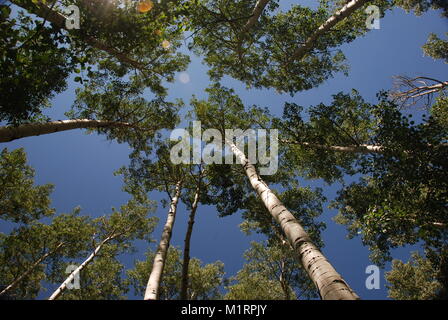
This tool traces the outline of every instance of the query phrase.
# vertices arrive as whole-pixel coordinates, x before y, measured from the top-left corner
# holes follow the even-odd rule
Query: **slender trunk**
[[[345,146],[331,146],[316,144],[305,142],[294,141],[294,140],[283,139],[279,142],[286,144],[293,144],[301,146],[306,147],[325,150],[332,151],[350,153],[361,153],[365,154],[374,153],[384,153],[384,147],[377,145],[366,145],[368,144]],[[427,146],[431,148],[448,147],[448,143],[442,143],[437,145],[427,144]],[[410,152],[410,150],[406,150],[405,153]]]
[[[329,146],[304,142],[300,142],[292,140],[283,139],[281,142],[287,144],[294,144],[306,147],[325,150],[341,152],[352,153],[362,153],[366,154],[371,153],[380,153],[384,150],[381,146],[371,145],[366,145],[366,144],[355,146],[357,145],[345,146]]]
[[[23,8],[29,12],[34,14],[42,18],[47,20],[55,26],[62,30],[66,30],[66,17],[60,13],[52,9],[47,5],[40,1],[33,6],[29,5],[24,5],[23,3],[13,0],[11,0],[12,3]],[[144,70],[146,66],[130,58],[126,55],[120,52],[116,49],[98,40],[93,37],[86,35],[81,35],[82,39],[89,45],[95,48],[106,52],[120,61],[133,67],[140,70]]]
[[[349,16],[355,11],[366,3],[372,0],[352,0],[337,11],[318,28],[305,42],[302,46],[295,50],[291,57],[292,61],[296,60],[300,60],[308,51],[312,49],[317,39],[321,36],[326,33],[339,22]]]
[[[270,0],[258,0],[252,12],[251,16],[243,27],[240,32],[241,35],[244,35],[246,33],[253,27],[260,17],[264,9]]]
[[[35,136],[76,129],[85,128],[115,127],[132,127],[131,124],[124,122],[109,121],[103,120],[79,119],[75,119],[73,120],[62,120],[44,123],[33,123],[20,125],[16,127],[10,126],[0,127],[0,142],[7,142],[26,137]]]
[[[181,191],[181,182],[179,181],[176,185],[175,194],[171,201],[170,208],[165,226],[164,227],[157,251],[155,256],[151,273],[148,281],[146,290],[144,300],[157,300],[159,297],[159,289],[163,271],[169,247],[172,233],[173,226],[175,221],[177,206]]]
[[[309,236],[300,224],[270,189],[258,174],[254,166],[248,161],[243,152],[238,149],[234,143],[226,139],[226,143],[228,144],[232,151],[242,164],[252,186],[259,196],[267,209],[275,220],[281,227],[299,260],[319,291],[323,300],[354,300],[359,298],[333,267],[321,252],[313,243]]]
[[[181,292],[180,296],[181,300],[187,300],[188,296],[187,294],[189,277],[188,275],[190,258],[190,244],[193,227],[195,220],[195,216],[199,202],[200,192],[201,191],[200,186],[198,186],[195,193],[194,201],[193,201],[190,213],[187,230],[185,237],[184,244],[184,248],[182,269]]]
[[[281,269],[279,281],[280,283],[285,296],[285,300],[290,300],[291,298],[290,294],[289,285],[286,280],[284,276],[285,268],[285,263],[283,260],[281,263]]]
[[[27,276],[40,264],[47,258],[53,254],[58,250],[65,244],[63,243],[59,243],[54,249],[50,251],[43,255],[36,261],[23,273],[4,289],[0,292],[0,296],[15,288],[23,279]]]
[[[64,282],[58,287],[48,299],[49,300],[54,300],[58,298],[66,289],[68,284],[73,281],[74,277],[82,271],[88,264],[92,262],[95,257],[96,257],[103,246],[103,245],[114,238],[113,236],[109,237],[108,237],[100,243],[84,262],[68,276]]]

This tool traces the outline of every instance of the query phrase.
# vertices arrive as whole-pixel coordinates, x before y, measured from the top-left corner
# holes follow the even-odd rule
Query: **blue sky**
[[[347,92],[355,87],[367,101],[374,102],[377,91],[391,88],[393,75],[425,76],[446,80],[448,65],[424,56],[421,47],[431,32],[441,35],[448,30],[448,20],[443,20],[438,12],[431,11],[417,18],[413,13],[406,14],[402,9],[394,9],[381,20],[381,30],[373,30],[363,37],[342,47],[350,66],[349,77],[340,74],[317,88],[299,93],[293,98],[286,94],[281,95],[272,90],[247,90],[243,84],[227,78],[222,82],[225,86],[233,87],[247,105],[255,104],[268,107],[274,115],[280,115],[285,101],[292,102],[305,106],[331,101],[331,95],[341,91]],[[77,130],[36,137],[31,137],[0,145],[11,150],[20,147],[25,148],[30,163],[36,170],[36,184],[52,183],[56,186],[52,196],[53,206],[60,212],[68,212],[78,205],[83,208],[83,213],[95,216],[109,213],[111,207],[118,207],[126,202],[129,196],[121,191],[122,183],[121,177],[112,175],[115,170],[129,163],[128,155],[130,151],[128,145],[107,141],[104,137]],[[191,245],[191,255],[207,263],[220,260],[225,263],[226,276],[234,275],[242,266],[244,262],[242,255],[252,240],[260,240],[260,237],[248,237],[240,232],[238,226],[241,221],[239,214],[219,219],[214,207],[199,207]],[[347,240],[345,227],[336,224],[330,219],[337,213],[333,210],[325,209],[321,219],[328,224],[322,236],[326,247],[322,250],[332,264],[362,299],[386,299],[385,279],[381,279],[381,290],[367,290],[365,286],[365,268],[370,265],[368,249],[362,246],[360,239]],[[178,80],[169,86],[169,96],[171,100],[181,98],[188,102],[193,94],[204,98],[204,90],[208,85],[207,67],[201,64],[201,59],[192,55],[192,62],[187,72],[191,81],[185,84]],[[74,100],[75,82],[70,82],[67,91],[57,96],[53,102],[53,107],[45,112],[54,120],[65,119],[64,114]],[[188,214],[183,204],[180,204],[171,245],[182,247]],[[122,260],[129,269],[135,259],[142,258],[148,244],[138,241],[136,254],[125,256]],[[153,236],[158,240],[168,211],[159,204],[156,214],[161,220]],[[338,186],[325,186],[318,180],[311,184],[324,186],[325,194],[329,199],[333,199]],[[410,247],[394,251],[394,258],[408,260]],[[151,198],[159,201],[163,195],[154,193]],[[282,1],[283,8],[297,1]],[[7,229],[7,224],[1,221],[0,231]]]

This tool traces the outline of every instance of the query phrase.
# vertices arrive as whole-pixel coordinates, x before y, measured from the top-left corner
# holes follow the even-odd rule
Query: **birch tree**
[[[373,260],[380,264],[391,259],[389,249],[422,241],[426,248],[439,248],[445,244],[447,228],[446,213],[446,166],[445,161],[448,151],[446,146],[447,128],[436,117],[422,118],[420,124],[399,112],[396,104],[383,99],[373,110],[379,120],[375,138],[385,149],[382,153],[366,160],[361,167],[364,177],[342,189],[334,204],[340,211],[337,220],[348,227],[350,238],[361,233],[364,244],[371,248]]]
[[[390,249],[424,240],[425,246],[438,248],[444,243],[446,229],[444,198],[446,168],[442,160],[446,154],[446,103],[443,95],[436,99],[436,104],[429,109],[430,118],[426,114],[420,119],[413,120],[403,114],[397,104],[389,99],[386,92],[379,93],[378,104],[369,104],[354,90],[351,94],[340,93],[333,96],[333,102],[329,105],[322,104],[308,108],[309,120],[305,121],[302,112],[303,107],[292,104],[285,104],[283,121],[276,124],[288,139],[296,142],[295,144],[287,143],[284,150],[287,162],[299,174],[314,179],[322,178],[328,182],[337,181],[343,182],[346,175],[362,174],[361,178],[356,182],[343,186],[332,206],[337,207],[340,211],[335,220],[348,226],[350,238],[361,235],[364,244],[369,246],[372,252],[371,257],[378,265],[390,259]],[[377,150],[366,150],[368,145]]]
[[[119,170],[119,173],[124,175],[124,179],[128,190],[144,190],[144,192],[157,191],[165,192],[170,201],[164,201],[164,205],[168,205],[168,213],[154,259],[151,272],[150,272],[144,297],[145,300],[155,300],[159,299],[159,289],[167,256],[177,212],[177,208],[179,203],[188,167],[181,165],[176,165],[171,162],[170,156],[169,145],[162,140],[155,151],[155,159],[149,155],[144,156],[136,155],[133,159],[129,168],[123,168]]]
[[[261,199],[267,209],[281,229],[299,259],[320,292],[322,299],[358,299],[358,297],[315,245],[303,227],[272,191],[259,175],[255,166],[249,162],[244,153],[228,137],[225,142],[243,168],[253,189]],[[199,119],[213,128],[222,128],[231,123],[232,127],[238,126],[243,129],[249,125],[243,121],[248,117],[241,102],[234,94],[233,91],[216,85],[208,90],[209,94],[208,102],[199,102],[195,99],[191,102]],[[213,119],[220,119],[219,123]]]
[[[177,118],[176,113],[181,102],[172,103],[164,101],[162,97],[156,97],[150,101],[143,98],[144,85],[141,77],[136,77],[131,80],[122,80],[120,76],[108,70],[103,70],[91,73],[90,80],[83,89],[77,89],[77,97],[70,110],[65,114],[71,119],[46,122],[36,122],[14,126],[0,127],[0,142],[5,142],[27,137],[83,128],[103,134],[110,140],[115,140],[120,143],[126,142],[135,150],[142,150],[150,147],[158,135],[158,131],[164,128],[172,128]]]
[[[220,298],[220,287],[223,281],[224,271],[224,264],[219,261],[205,265],[198,259],[192,258],[189,265],[189,273],[190,285],[188,289],[188,300],[211,300]],[[180,299],[182,275],[182,251],[171,246],[168,252],[165,268],[164,276],[160,284],[160,290],[159,299],[164,300],[171,300]],[[130,283],[134,289],[136,295],[141,295],[145,292],[148,272],[152,269],[155,253],[149,250],[146,254],[146,259],[142,261],[136,261],[134,269],[128,270],[128,275]]]
[[[353,4],[344,6],[333,10],[333,6],[328,5],[328,1],[321,1],[317,9],[294,4],[290,9],[277,10],[279,6],[277,1],[256,1],[232,2],[216,0],[207,0],[200,6],[192,8],[191,24],[195,32],[190,47],[195,52],[204,56],[204,60],[210,68],[209,73],[214,81],[219,81],[225,74],[245,83],[248,87],[263,88],[271,88],[292,94],[315,87],[339,72],[348,73],[345,57],[338,47],[353,40],[367,32],[365,12],[360,8],[368,1],[362,0],[353,0]],[[385,12],[391,5],[389,1],[372,1]],[[211,25],[218,26],[211,29]]]
[[[119,253],[116,246],[109,245],[102,248],[100,255],[96,256],[92,263],[88,267],[83,269],[79,279],[79,290],[75,287],[70,290],[65,290],[61,295],[59,299],[66,300],[125,300],[129,290],[126,279],[124,279],[125,268],[123,264],[118,258]],[[65,272],[70,265],[73,269],[73,263],[61,265],[60,275],[67,276]]]
[[[140,203],[134,199],[121,207],[119,211],[114,210],[109,217],[105,216],[98,218],[93,221],[96,231],[95,236],[93,240],[94,246],[93,250],[83,262],[74,270],[70,274],[62,283],[51,295],[47,300],[54,300],[59,298],[67,288],[68,284],[72,283],[75,277],[82,277],[85,272],[97,257],[101,257],[104,250],[110,247],[109,255],[113,252],[112,258],[117,255],[132,248],[132,241],[137,239],[149,241],[155,224],[153,217],[148,217],[148,213],[153,210],[151,203],[147,200],[142,203]],[[86,288],[80,288],[81,291]]]
[[[41,288],[41,281],[47,278],[48,274],[62,262],[64,258],[76,258],[85,253],[93,235],[93,228],[87,217],[78,216],[80,210],[75,210],[70,214],[63,214],[55,217],[49,225],[34,221],[29,225],[16,228],[9,234],[1,234],[1,245],[0,250],[1,271],[0,280],[4,288],[0,293],[0,295],[9,295],[21,299],[31,299],[36,297]]]

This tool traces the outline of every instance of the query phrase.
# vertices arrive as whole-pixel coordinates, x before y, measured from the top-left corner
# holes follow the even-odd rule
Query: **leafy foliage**
[[[286,243],[277,242],[270,244],[252,242],[250,248],[245,254],[245,258],[247,262],[233,279],[234,283],[226,287],[228,291],[224,298],[232,300],[290,300],[304,297],[308,298],[318,296],[314,285],[295,258],[293,252]]]
[[[431,57],[435,59],[441,59],[445,60],[445,63],[448,63],[448,41],[446,40],[440,39],[436,34],[432,33],[431,33],[426,44],[423,47],[424,54]],[[445,34],[448,36],[448,33]]]
[[[424,300],[433,299],[437,296],[437,292],[441,289],[442,285],[438,282],[437,277],[439,270],[435,269],[430,260],[423,258],[419,253],[414,252],[409,262],[405,263],[399,260],[394,260],[392,264],[392,270],[386,274],[386,278],[390,285],[387,285],[389,292],[389,297],[396,300]]]
[[[49,197],[53,189],[53,185],[49,184],[38,186],[34,186],[34,178],[35,172],[27,163],[26,155],[23,149],[17,149],[10,152],[5,148],[0,154],[0,185],[2,186],[0,190],[0,218],[7,219],[16,222],[28,223],[35,219],[39,219],[44,216],[50,216],[54,214],[54,210],[50,206],[51,201]]]
[[[195,258],[190,260],[189,269],[189,281],[188,296],[190,300],[205,300],[218,299],[220,296],[219,288],[222,284],[224,273],[224,266],[222,262],[216,262],[202,266],[201,261]],[[182,271],[182,263],[180,250],[170,247],[168,251],[167,259],[164,269],[164,274],[160,286],[160,300],[179,299]],[[128,275],[130,283],[134,288],[136,295],[143,296],[146,288],[146,284],[150,273],[152,269],[152,265],[155,253],[149,250],[146,254],[146,260],[142,261],[136,261],[134,269],[128,271]]]
[[[442,125],[432,117],[425,119],[419,124],[402,115],[395,104],[383,99],[372,111],[376,119],[377,124],[374,141],[383,148],[381,153],[373,154],[365,159],[360,172],[365,175],[360,181],[344,188],[339,194],[337,206],[340,211],[338,221],[347,225],[350,231],[350,238],[361,233],[364,244],[371,246],[373,261],[380,262],[390,259],[389,248],[416,243],[422,239],[427,247],[439,247],[446,242],[447,231],[446,227],[448,184],[446,160],[448,151],[446,147],[447,135],[447,127]]]

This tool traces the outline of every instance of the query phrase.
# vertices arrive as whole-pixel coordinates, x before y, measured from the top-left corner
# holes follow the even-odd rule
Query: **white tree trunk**
[[[286,144],[293,144],[305,147],[320,149],[331,151],[350,153],[361,153],[365,154],[374,153],[384,153],[384,147],[379,145],[368,145],[366,144],[346,146],[331,146],[302,142],[295,141],[293,140],[283,139],[279,142]],[[441,147],[444,148],[448,147],[448,143],[442,143],[437,145],[427,144],[427,147],[432,148],[437,148]],[[408,150],[404,150],[405,153],[409,152]]]
[[[243,27],[240,32],[240,34],[244,35],[246,33],[253,27],[260,17],[264,9],[270,0],[258,0],[252,12],[251,16]]]
[[[75,119],[73,120],[63,120],[44,123],[33,123],[20,125],[16,127],[10,126],[0,127],[0,142],[7,142],[26,137],[35,136],[76,129],[85,128],[115,127],[132,127],[130,123],[101,120],[81,119]]]
[[[154,260],[152,269],[147,285],[145,293],[144,300],[156,300],[159,298],[159,294],[160,284],[165,263],[169,247],[176,215],[177,207],[181,191],[181,182],[177,182],[174,196],[171,200],[170,207],[167,218],[158,247]]]
[[[114,238],[115,237],[108,237],[100,243],[84,262],[69,275],[66,279],[53,293],[48,299],[49,300],[54,300],[58,298],[66,289],[68,284],[72,282],[76,275],[80,273],[88,264],[92,262],[95,257],[96,257],[103,246],[106,243]]]
[[[354,300],[359,298],[333,267],[321,252],[312,242],[309,236],[300,224],[270,189],[258,174],[254,166],[250,164],[242,151],[238,149],[234,143],[226,139],[226,142],[242,164],[252,186],[257,193],[272,216],[282,229],[303,267],[316,286],[323,300]]]
[[[48,257],[55,253],[58,250],[65,244],[63,243],[59,243],[56,248],[50,251],[43,255],[36,261],[23,273],[4,289],[0,292],[0,296],[15,288],[25,277],[29,275],[32,271]]]
[[[286,140],[284,139],[280,142],[287,144],[295,144],[301,146],[318,149],[322,149],[324,150],[341,152],[352,153],[362,153],[366,154],[371,153],[379,153],[383,152],[383,148],[380,146],[372,145],[368,145],[364,144],[356,146],[352,145],[353,146],[329,146],[304,142],[299,142],[292,140]]]
[[[302,46],[295,50],[290,60],[300,60],[308,51],[312,49],[316,40],[321,36],[329,31],[334,26],[339,22],[349,16],[355,11],[366,3],[372,0],[352,0],[337,11],[314,32],[305,42]]]

